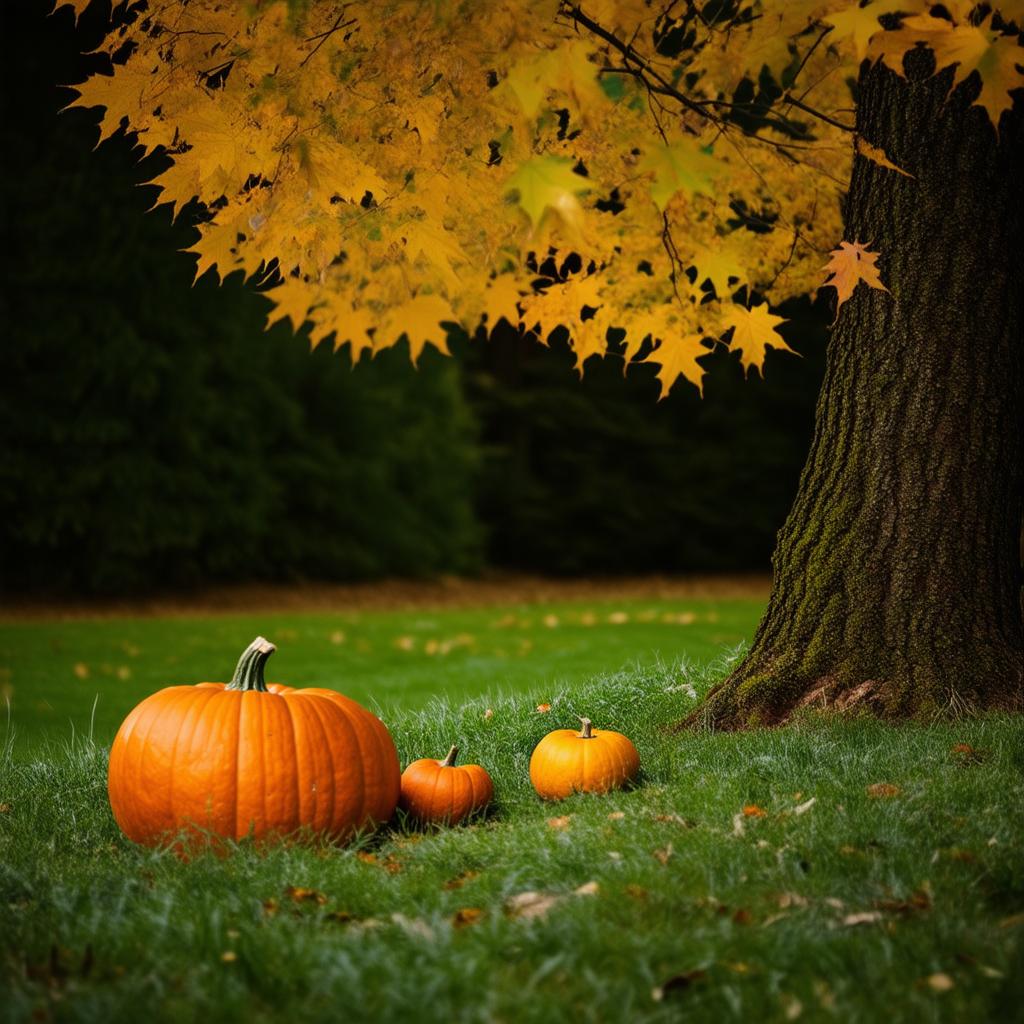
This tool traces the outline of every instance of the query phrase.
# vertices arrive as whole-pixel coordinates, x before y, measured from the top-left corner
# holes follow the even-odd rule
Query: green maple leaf
[[[578,224],[582,217],[582,209],[577,198],[579,194],[590,190],[591,185],[587,178],[577,173],[572,169],[574,165],[572,159],[554,156],[536,156],[522,163],[506,182],[506,194],[515,191],[518,195],[518,202],[536,229],[548,209],[555,211],[570,225]]]
[[[713,179],[722,171],[722,164],[694,139],[686,138],[673,143],[653,145],[645,149],[644,157],[639,166],[641,172],[653,174],[654,180],[651,186],[651,198],[662,212],[676,193],[682,190],[689,198],[698,193],[713,195],[714,189]]]

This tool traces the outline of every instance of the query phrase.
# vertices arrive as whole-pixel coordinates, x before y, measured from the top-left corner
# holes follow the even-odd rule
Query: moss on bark
[[[998,139],[983,109],[970,105],[979,88],[975,75],[950,94],[952,70],[933,76],[931,54],[921,50],[907,57],[905,81],[883,66],[864,67],[859,84],[857,131],[915,176],[911,180],[857,158],[846,203],[846,239],[872,243],[891,294],[860,287],[839,314],[830,343],[812,445],[793,508],[777,540],[772,596],[747,657],[691,719],[727,728],[779,723],[806,706],[865,709],[896,718],[1022,705],[1022,641],[1020,584],[1022,368],[1021,336],[1024,319],[1024,231],[1019,176],[1024,160],[1022,103],[1002,119]]]

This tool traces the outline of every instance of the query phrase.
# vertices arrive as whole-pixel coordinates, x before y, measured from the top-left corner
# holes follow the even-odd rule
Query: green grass
[[[633,599],[438,611],[240,615],[161,619],[121,619],[0,625],[0,715],[9,698],[17,755],[28,756],[46,740],[90,733],[99,743],[109,743],[126,714],[144,697],[167,685],[229,679],[238,656],[255,635],[264,634],[279,646],[268,668],[268,679],[298,686],[328,686],[389,714],[393,707],[420,708],[441,694],[456,701],[477,695],[535,691],[540,699],[560,686],[603,672],[673,660],[683,655],[707,661],[751,636],[763,606],[758,600],[637,600]]]
[[[1024,995],[1024,724],[1005,716],[900,729],[870,721],[808,721],[786,729],[738,734],[669,733],[661,727],[691,708],[722,667],[695,673],[677,664],[631,670],[551,691],[551,712],[534,712],[540,689],[502,698],[448,699],[393,714],[389,721],[404,762],[455,743],[495,776],[498,803],[485,821],[423,834],[395,825],[357,847],[285,845],[262,852],[245,842],[223,859],[204,854],[186,864],[168,852],[139,849],[120,836],[106,803],[104,749],[85,741],[41,750],[35,760],[14,759],[9,746],[0,763],[0,1012],[3,1021],[398,1021],[617,1022],[678,1020],[1007,1021],[1018,1019]],[[577,796],[554,806],[541,803],[527,783],[529,751],[544,732],[582,713],[634,737],[645,771],[637,788],[603,797]],[[528,890],[558,897],[545,915],[529,921],[508,915],[509,898]],[[325,902],[291,900],[287,886],[312,888]],[[474,925],[454,927],[455,914],[469,907],[482,912]],[[881,781],[900,788],[894,796],[873,798],[866,788]],[[677,977],[659,1002],[651,991]],[[568,816],[567,828],[550,828],[552,816]],[[764,817],[742,815],[751,803],[765,810]],[[593,881],[597,894],[574,894]]]

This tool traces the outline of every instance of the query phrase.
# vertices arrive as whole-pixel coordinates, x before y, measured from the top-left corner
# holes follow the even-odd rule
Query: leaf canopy
[[[618,356],[658,365],[663,392],[681,378],[701,388],[703,344],[729,344],[746,368],[762,369],[767,346],[786,351],[772,306],[820,286],[822,260],[841,236],[840,200],[854,155],[849,85],[865,57],[901,72],[906,52],[926,45],[958,83],[976,74],[983,84],[977,100],[996,127],[1021,85],[1020,3],[933,6],[921,0],[751,0],[742,4],[652,5],[645,0],[501,0],[485,5],[446,0],[224,3],[220,0],[171,0],[141,13],[104,43],[113,70],[80,83],[74,106],[103,108],[101,138],[126,127],[146,153],[161,149],[173,162],[154,182],[176,210],[197,199],[206,211],[195,247],[196,273],[241,274],[261,282],[274,306],[269,319],[311,324],[311,339],[350,345],[355,359],[407,340],[414,362],[428,344],[445,351],[445,323],[489,331],[501,320],[547,337],[559,324],[567,328],[580,373],[588,359],[607,355],[615,331]],[[884,167],[910,175],[864,139],[855,151]],[[844,262],[830,280],[843,296],[851,271]],[[88,0],[71,0],[77,15]]]

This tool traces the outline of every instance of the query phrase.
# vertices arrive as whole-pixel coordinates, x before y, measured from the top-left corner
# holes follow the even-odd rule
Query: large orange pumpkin
[[[412,761],[401,776],[401,805],[410,815],[423,822],[443,821],[453,825],[477,810],[487,806],[493,797],[493,783],[485,769],[478,765],[456,766],[458,747],[453,745],[443,761],[426,758]]]
[[[321,688],[298,689],[264,682],[264,665],[276,647],[259,636],[243,653],[231,682],[167,687],[142,701],[127,717],[114,740],[109,759],[108,790],[114,817],[128,838],[149,845],[183,829],[195,828],[228,838],[283,836],[304,828],[336,839],[392,817],[400,790],[400,768],[396,748],[385,725],[362,706],[335,691]]]
[[[536,745],[530,760],[530,779],[537,792],[546,799],[561,799],[575,792],[605,792],[622,786],[636,774],[640,767],[639,755],[634,745],[626,736],[614,731],[593,729],[590,719],[581,717],[582,728],[579,732],[569,729],[556,730],[548,734]]]

